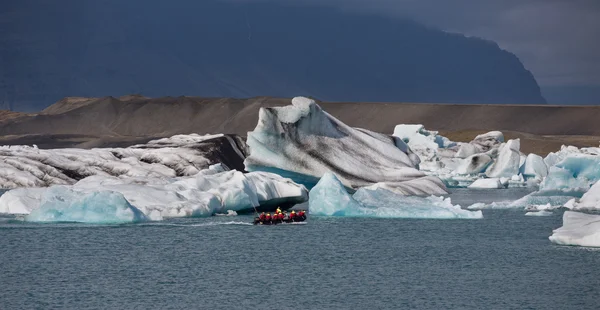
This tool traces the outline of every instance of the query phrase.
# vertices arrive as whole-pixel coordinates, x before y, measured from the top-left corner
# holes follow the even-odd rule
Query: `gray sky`
[[[534,75],[541,86],[576,85],[600,85],[600,0],[225,0],[229,1],[265,1],[327,5],[344,10],[370,12],[387,15],[407,17],[446,31],[462,33],[469,36],[477,36],[495,41],[503,48],[516,54]]]

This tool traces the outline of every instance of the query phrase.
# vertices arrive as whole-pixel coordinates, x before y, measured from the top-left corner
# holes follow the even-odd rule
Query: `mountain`
[[[515,55],[501,49],[493,42],[448,33],[405,20],[343,12],[332,8],[299,6],[267,3],[238,3],[210,0],[199,1],[117,0],[88,1],[74,0],[51,1],[39,0],[22,0],[5,2],[0,21],[0,105],[19,111],[38,110],[66,96],[94,97],[140,93],[153,97],[172,95],[197,95],[213,97],[293,96],[304,95],[332,101],[392,101],[466,103],[546,103],[535,80]]]

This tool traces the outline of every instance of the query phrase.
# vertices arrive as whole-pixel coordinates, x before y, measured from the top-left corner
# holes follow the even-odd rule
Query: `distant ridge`
[[[125,97],[121,100],[113,97],[93,98],[65,98],[39,113],[28,114],[0,112],[0,132],[3,136],[0,144],[27,143],[51,147],[77,146],[92,147],[120,145],[183,133],[226,133],[244,136],[257,125],[259,108],[288,105],[291,101],[287,98],[258,97],[245,99],[193,97],[176,97],[148,98],[137,95]],[[532,140],[540,140],[546,149],[555,150],[562,144],[573,140],[575,145],[597,145],[600,128],[596,123],[600,116],[600,106],[491,105],[434,104],[346,102],[319,102],[324,110],[349,125],[388,134],[392,134],[395,124],[424,124],[428,129],[439,130],[451,137],[455,135],[467,140],[473,138],[476,133],[493,130],[512,132],[514,136]],[[541,138],[533,136],[581,136],[576,139]],[[524,150],[532,146],[522,143]]]

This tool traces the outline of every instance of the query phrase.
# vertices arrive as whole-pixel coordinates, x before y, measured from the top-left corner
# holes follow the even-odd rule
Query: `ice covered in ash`
[[[309,197],[309,211],[311,215],[350,217],[408,218],[420,218],[451,219],[455,218],[468,219],[482,218],[482,211],[474,211],[462,210],[459,205],[452,205],[451,200],[433,196],[428,197],[402,196],[381,188],[361,188],[353,195],[348,194],[342,183],[331,173],[325,173],[316,186],[311,189]]]
[[[492,131],[477,136],[471,141],[468,143],[458,143],[458,148],[456,152],[455,157],[462,158],[466,158],[472,155],[477,154],[489,152],[494,150],[498,148],[504,141],[504,137],[502,132],[498,131]]]
[[[82,193],[74,190],[66,186],[54,186],[47,189],[44,193],[39,207],[31,211],[31,213],[25,217],[25,221],[36,222],[67,222],[100,223],[104,224],[111,223],[128,223],[145,221],[149,219],[139,210],[131,205],[120,193],[108,191],[100,191],[88,193]]]
[[[295,97],[291,106],[268,108],[260,108],[259,121],[254,131],[248,133],[247,143],[251,154],[245,159],[245,166],[248,171],[261,171],[274,172],[311,187],[317,183],[320,177],[329,171],[333,172],[345,186],[355,189],[382,181],[408,195],[443,194],[447,192],[443,183],[439,178],[426,175],[415,168],[414,160],[397,146],[398,142],[367,131],[349,127],[324,111],[312,100],[303,97]]]
[[[553,231],[553,233],[549,238],[551,242],[561,245],[568,245],[590,247],[600,247],[600,215],[594,215],[571,211],[566,211],[563,215],[563,226]]]
[[[308,200],[308,192],[306,188],[278,175],[262,172],[256,172],[245,174],[238,171],[227,171],[220,165],[216,165],[204,170],[194,176],[170,178],[120,178],[109,176],[91,176],[78,182],[69,188],[80,196],[84,196],[104,191],[119,192],[128,202],[152,220],[160,220],[167,217],[186,217],[209,216],[218,213],[226,213],[230,210],[235,211],[252,211],[255,207],[276,206],[283,203],[291,205],[303,202]],[[42,203],[41,196],[55,187],[41,189],[37,188],[17,189],[9,191],[0,197],[0,213],[27,214],[39,208]],[[16,197],[27,196],[26,208],[14,208],[12,205]],[[63,199],[72,204],[76,196],[67,194]]]
[[[493,161],[490,155],[484,154],[474,154],[462,160],[459,166],[454,170],[456,174],[463,175],[476,175],[485,172],[485,170]]]
[[[72,184],[86,177],[95,175],[128,178],[136,177],[143,178],[166,178],[195,175],[201,170],[214,163],[223,163],[232,168],[243,168],[244,151],[245,145],[238,136],[221,135],[203,136],[193,134],[189,135],[180,135],[126,148],[101,148],[88,150],[70,148],[45,150],[27,146],[0,146],[0,188],[35,187],[43,187],[53,185],[67,185]]]

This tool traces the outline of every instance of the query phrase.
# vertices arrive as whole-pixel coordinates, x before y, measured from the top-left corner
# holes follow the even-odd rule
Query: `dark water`
[[[360,309],[598,309],[597,297],[600,292],[600,250],[552,245],[547,238],[553,229],[561,226],[561,214],[550,217],[525,217],[521,211],[484,211],[484,220],[445,220],[310,218],[308,224],[266,227],[242,225],[252,219],[248,216],[174,220],[160,223],[102,226],[72,224],[34,225],[7,218],[0,219],[0,309]]]

